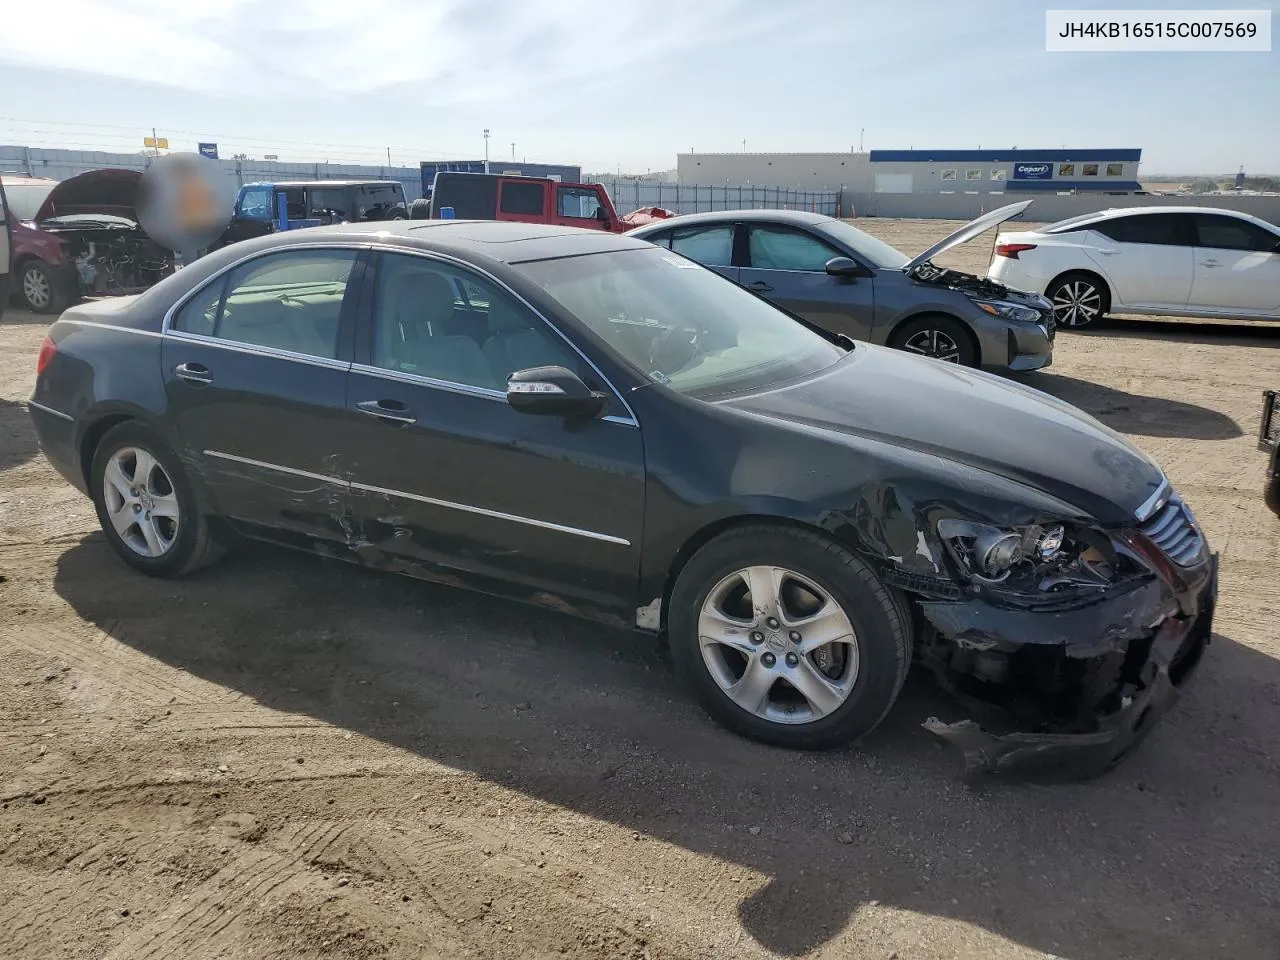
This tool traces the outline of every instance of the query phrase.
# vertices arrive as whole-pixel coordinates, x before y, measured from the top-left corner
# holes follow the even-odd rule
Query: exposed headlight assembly
[[[1043,319],[1040,312],[1030,307],[1008,301],[971,298],[978,307],[988,314],[1004,319],[1027,323],[1039,322]]]
[[[1114,581],[1119,560],[1106,535],[1053,523],[1004,528],[957,519],[943,519],[938,524],[938,531],[962,577],[974,585],[998,587],[1012,592],[1049,593],[1075,588],[1104,588]]]

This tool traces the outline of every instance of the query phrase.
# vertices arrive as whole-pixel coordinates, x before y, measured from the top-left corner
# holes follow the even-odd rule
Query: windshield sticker
[[[698,269],[698,265],[690,261],[675,257],[663,257],[663,259],[677,267],[683,269]]]

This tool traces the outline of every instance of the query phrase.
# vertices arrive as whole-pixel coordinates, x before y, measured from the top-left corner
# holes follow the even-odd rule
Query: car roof
[[[333,225],[273,233],[259,239],[230,245],[227,249],[243,248],[252,243],[255,252],[266,252],[274,247],[356,241],[373,242],[388,246],[437,252],[460,257],[509,264],[629,249],[652,250],[652,246],[642,240],[604,231],[543,224],[479,220],[405,220]]]
[[[270,186],[290,188],[299,187],[341,187],[378,185],[376,186],[391,186],[402,185],[400,181],[395,180],[361,179],[346,179],[342,180],[332,179],[325,180],[273,181],[259,181],[243,184],[247,187],[254,186]]]
[[[631,232],[638,234],[642,231],[649,233],[673,226],[679,227],[709,223],[738,222],[752,222],[759,221],[790,224],[800,226],[828,222],[835,218],[805,211],[781,209],[743,209],[679,215],[653,224],[647,224]]]
[[[1129,216],[1153,214],[1199,214],[1222,215],[1244,220],[1274,231],[1277,229],[1276,225],[1251,214],[1237,210],[1200,206],[1164,205],[1160,206],[1139,206],[1112,208],[1088,214],[1082,214],[1039,227],[1036,232],[1050,232],[1068,226],[1077,228],[1107,220]]]

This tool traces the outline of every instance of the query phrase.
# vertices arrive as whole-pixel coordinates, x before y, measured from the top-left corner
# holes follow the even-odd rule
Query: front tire
[[[740,735],[779,746],[804,749],[827,749],[852,743],[876,727],[896,700],[906,676],[911,654],[910,619],[902,596],[881,583],[870,567],[842,546],[813,531],[771,524],[750,524],[722,534],[701,548],[682,570],[670,597],[669,638],[675,667],[713,718]]]
[[[91,490],[98,518],[109,543],[125,562],[140,572],[160,578],[178,577],[215,561],[225,552],[214,536],[176,455],[156,432],[138,422],[131,421],[112,427],[103,437],[94,454],[90,474]]]
[[[24,305],[30,311],[41,314],[52,314],[61,313],[68,303],[69,297],[57,277],[42,260],[31,260],[23,266],[19,272],[18,288]]]
[[[1046,289],[1045,295],[1052,305],[1055,323],[1058,328],[1081,329],[1104,317],[1110,308],[1110,295],[1107,286],[1098,276],[1085,272],[1067,273],[1053,280]]]
[[[952,317],[937,315],[917,317],[901,325],[893,334],[888,346],[911,353],[968,367],[977,367],[978,355],[971,333],[965,325]]]

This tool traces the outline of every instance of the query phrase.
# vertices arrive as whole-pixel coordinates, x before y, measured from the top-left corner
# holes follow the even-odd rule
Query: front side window
[[[697,227],[674,230],[671,234],[670,248],[675,252],[703,264],[710,266],[732,266],[734,226],[729,224],[704,227]]]
[[[565,366],[582,376],[584,372],[577,354],[537,316],[487,279],[442,262],[412,255],[384,254],[379,262],[375,287],[372,357],[376,367],[478,388],[504,391],[508,376],[517,370],[550,365]]]
[[[728,279],[659,248],[646,248],[525,263],[515,267],[640,374],[681,392],[705,396],[759,387],[784,379],[812,374],[837,362],[845,351]]]
[[[843,254],[810,235],[801,231],[771,226],[754,225],[749,228],[749,250],[750,264],[752,268],[813,272],[823,272],[828,261]]]
[[[503,213],[516,215],[537,216],[543,215],[545,190],[543,184],[517,181],[503,181],[500,208]]]
[[[1270,252],[1280,250],[1280,237],[1246,221],[1224,215],[1196,214],[1194,218],[1198,240],[1197,246],[1219,249],[1255,252]]]
[[[358,250],[316,250],[273,254],[258,258],[231,271],[226,277],[203,288],[174,316],[174,330],[322,358],[335,359],[342,306]]]
[[[275,212],[272,206],[272,198],[273,192],[270,186],[245,188],[241,195],[239,206],[239,211],[241,218],[265,221],[273,219]]]
[[[599,217],[600,204],[599,197],[595,190],[578,187],[557,187],[557,207],[559,216],[569,218],[595,219]]]

